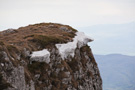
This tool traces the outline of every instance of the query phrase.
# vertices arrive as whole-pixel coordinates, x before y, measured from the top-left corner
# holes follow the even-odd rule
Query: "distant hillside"
[[[99,67],[102,79],[103,79],[103,90],[135,90],[135,56],[129,56],[118,54],[112,54],[108,55],[94,55]]]

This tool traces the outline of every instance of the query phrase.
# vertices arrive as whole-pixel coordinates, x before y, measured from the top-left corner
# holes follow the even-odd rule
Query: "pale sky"
[[[76,27],[90,26],[98,24],[119,24],[126,23],[130,22],[135,21],[135,0],[0,0],[0,30],[2,30],[10,28],[17,28],[21,26],[25,26],[29,24],[39,23],[44,22],[53,22],[71,25],[71,26]]]
[[[91,44],[93,52],[96,54],[103,54],[118,53],[130,55],[134,55],[135,51],[134,47],[135,43],[131,43],[135,41],[134,36],[135,30],[134,26],[132,29],[129,27],[125,29],[127,31],[126,34],[122,34],[124,29],[120,29],[122,31],[120,32],[119,32],[119,28],[111,26],[113,27],[106,28],[108,24],[121,24],[126,23],[135,22],[135,0],[0,0],[0,31],[10,28],[16,28],[29,25],[30,24],[32,24],[46,22],[60,23],[72,26],[74,28],[76,28],[90,26],[101,24],[105,25],[105,28],[100,28],[100,26],[95,29],[81,30],[87,34],[89,34],[94,37],[94,42]],[[125,41],[125,37],[122,36],[126,36],[131,37],[130,40]],[[116,37],[116,33],[121,33],[120,35],[122,35]],[[112,39],[116,39],[113,41],[114,43],[111,42]],[[129,32],[129,28],[133,31],[131,32],[130,30]],[[117,32],[113,33],[113,31],[114,30]],[[109,48],[113,46],[115,48]],[[125,47],[127,47],[127,50],[125,50]],[[128,41],[128,45],[126,44]],[[93,33],[91,32],[96,31]],[[122,27],[123,28],[124,24]],[[122,45],[127,45],[125,46]],[[117,47],[119,46],[120,48]]]

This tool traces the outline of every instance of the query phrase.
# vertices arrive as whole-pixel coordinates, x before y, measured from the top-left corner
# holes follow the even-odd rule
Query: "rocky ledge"
[[[94,58],[91,50],[87,43],[93,41],[91,38],[67,25],[63,25],[54,23],[39,23],[41,24],[36,24],[18,28],[19,29],[10,29],[0,32],[0,90],[102,90],[102,81],[97,64]]]

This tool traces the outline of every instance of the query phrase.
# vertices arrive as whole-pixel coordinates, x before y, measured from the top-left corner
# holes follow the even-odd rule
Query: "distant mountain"
[[[94,55],[99,67],[101,75],[103,82],[103,90],[135,90],[135,56],[129,56],[118,54],[112,54],[108,55]]]
[[[131,22],[133,23],[119,24],[105,24],[97,25],[86,27],[81,27],[77,28],[77,30],[85,32],[86,34],[93,38],[94,38],[94,42],[92,43],[90,43],[90,45],[93,49],[93,52],[97,54],[106,54],[115,53],[115,52],[124,54],[129,55],[135,55],[135,47],[134,49],[135,45],[135,22]],[[102,49],[101,47],[102,45]]]

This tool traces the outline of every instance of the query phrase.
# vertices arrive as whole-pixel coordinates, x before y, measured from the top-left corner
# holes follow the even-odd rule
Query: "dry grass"
[[[0,41],[0,45],[4,45],[4,42]]]
[[[38,62],[34,61],[32,64],[28,64],[28,68],[31,73],[36,74],[37,72],[41,74],[43,72],[45,72],[43,71],[49,68],[49,65],[44,62]]]
[[[19,51],[15,46],[11,45],[8,45],[6,46],[9,52],[14,53],[19,53]]]
[[[34,50],[31,48],[37,48],[38,43],[39,43],[44,47],[39,49],[42,49],[47,45],[58,43],[65,43],[69,41],[72,41],[72,39],[75,35],[76,30],[71,27],[67,25],[63,25],[54,23],[40,23],[38,24],[31,25],[24,27],[20,27],[19,29],[15,30],[17,32],[11,33],[6,33],[0,32],[0,45],[4,45],[4,44],[8,45],[11,44],[15,46],[16,48],[17,46],[19,50],[21,50],[25,47],[31,49],[29,50]],[[60,29],[61,26],[63,26],[73,31],[69,32],[68,32],[61,30]],[[30,42],[34,40],[37,42]],[[33,47],[30,47],[31,46]]]
[[[59,79],[67,78],[67,76],[64,71],[60,71],[58,75]]]
[[[54,36],[50,36],[40,35],[34,35],[33,40],[35,42],[39,44],[40,44],[40,46],[44,48],[45,46],[50,45],[55,45],[57,43],[62,43],[67,42],[62,38]]]
[[[78,71],[80,67],[78,67],[78,61],[76,59],[72,59],[72,60],[67,62],[71,69],[72,70],[74,71],[72,72]]]

